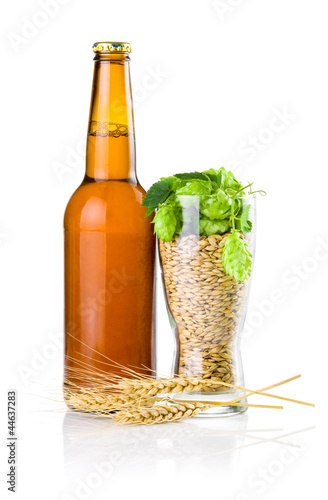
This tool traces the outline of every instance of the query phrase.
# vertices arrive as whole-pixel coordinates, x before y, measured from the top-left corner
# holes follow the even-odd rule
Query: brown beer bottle
[[[84,378],[82,373],[122,373],[117,363],[143,373],[150,374],[144,367],[155,370],[154,333],[154,263],[155,241],[150,217],[145,217],[146,209],[141,206],[145,192],[138,182],[135,163],[135,139],[129,63],[130,44],[107,42],[94,44],[94,72],[87,142],[86,172],[83,182],[74,193],[67,206],[64,219],[65,239],[65,385],[70,382],[90,387],[89,377]]]

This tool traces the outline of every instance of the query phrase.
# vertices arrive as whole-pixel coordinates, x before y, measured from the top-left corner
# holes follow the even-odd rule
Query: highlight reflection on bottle
[[[72,196],[67,206],[64,219],[65,241],[65,381],[91,385],[76,374],[78,370],[120,373],[120,369],[109,364],[111,360],[122,365],[145,372],[144,367],[155,370],[154,327],[154,265],[155,241],[150,217],[145,217],[146,209],[141,206],[145,192],[138,182],[135,164],[135,139],[129,65],[130,44],[108,43],[94,44],[95,62],[87,142],[86,173],[82,183]]]

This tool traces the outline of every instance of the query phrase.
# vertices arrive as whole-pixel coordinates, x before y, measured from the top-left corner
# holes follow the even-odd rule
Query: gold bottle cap
[[[101,52],[99,51],[106,52],[114,53],[117,52],[126,52],[131,53],[132,51],[131,47],[129,43],[115,42],[98,42],[93,45],[93,51],[96,52]]]

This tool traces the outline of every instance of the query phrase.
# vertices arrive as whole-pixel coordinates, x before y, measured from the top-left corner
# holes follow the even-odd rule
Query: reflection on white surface
[[[171,424],[147,426],[123,426],[113,424],[106,419],[93,417],[68,411],[65,416],[63,426],[65,465],[65,470],[68,475],[77,470],[83,473],[84,467],[92,462],[110,462],[113,466],[113,475],[142,474],[143,472],[161,475],[165,469],[169,469],[171,473],[190,476],[191,471],[205,469],[208,473],[225,474],[234,467],[238,458],[237,450],[243,446],[247,424],[247,415],[240,415],[235,417],[220,419],[219,424],[217,420],[209,419],[197,419]]]
[[[182,494],[191,499],[198,498],[203,495],[205,485],[215,485],[211,497],[215,500],[252,500],[256,498],[275,498],[275,487],[284,482],[309,451],[306,442],[308,431],[314,428],[310,425],[302,425],[301,421],[284,431],[275,418],[263,418],[252,413],[226,418],[192,419],[176,423],[148,426],[124,426],[113,423],[109,419],[67,411],[63,423],[64,460],[65,478],[61,490],[63,494],[60,500],[83,499],[102,499],[118,492],[123,500],[130,498],[152,498],[143,494],[145,485],[150,489],[156,488],[156,499],[166,499],[168,494],[167,483],[174,488],[176,496]],[[120,493],[123,486],[125,491]]]

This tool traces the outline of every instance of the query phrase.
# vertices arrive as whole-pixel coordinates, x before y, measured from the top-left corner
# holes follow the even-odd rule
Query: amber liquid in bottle
[[[83,378],[83,372],[122,374],[121,365],[149,375],[155,368],[154,335],[154,267],[155,241],[150,217],[145,217],[146,208],[140,207],[145,193],[137,180],[135,165],[135,141],[128,52],[96,52],[87,144],[86,167],[85,178],[68,203],[64,217],[65,240],[65,385],[70,382],[85,386],[90,386],[89,376]]]

